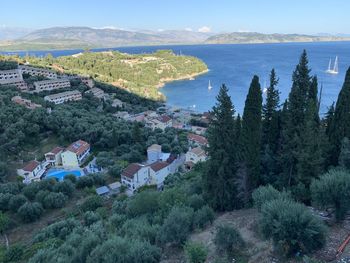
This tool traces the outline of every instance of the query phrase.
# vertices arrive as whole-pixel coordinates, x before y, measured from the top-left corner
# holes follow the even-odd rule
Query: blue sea
[[[288,96],[291,86],[292,73],[303,49],[307,50],[312,74],[318,76],[319,86],[323,86],[321,109],[321,114],[325,113],[330,105],[336,100],[344,80],[345,73],[350,65],[350,42],[321,42],[319,43],[298,43],[262,44],[216,45],[187,45],[165,46],[121,47],[112,49],[130,53],[143,53],[152,52],[159,49],[172,49],[176,54],[191,55],[200,58],[208,65],[209,72],[192,80],[177,81],[168,84],[160,90],[166,96],[168,105],[186,108],[190,107],[199,112],[208,111],[215,103],[217,94],[221,85],[225,83],[229,89],[231,97],[237,112],[242,113],[247,92],[253,75],[259,75],[262,88],[268,84],[270,70],[274,67],[280,80],[278,87],[281,93],[281,103]],[[52,51],[14,52],[22,56],[26,54],[41,56],[50,53],[54,56],[72,55],[83,50],[58,50]],[[339,59],[339,75],[330,75],[325,73],[330,57],[333,62],[336,55]],[[209,79],[213,88],[208,90]],[[96,51],[111,50],[107,49],[96,49]]]

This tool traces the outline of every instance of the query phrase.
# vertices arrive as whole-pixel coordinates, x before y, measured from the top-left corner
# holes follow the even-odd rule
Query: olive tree
[[[298,252],[307,253],[322,247],[325,242],[325,236],[326,228],[322,221],[311,213],[311,211],[305,206],[290,200],[277,199],[266,203],[262,206],[261,212],[262,216],[260,223],[261,230],[265,237],[273,240],[275,246],[286,256],[290,256]]]
[[[335,214],[338,221],[343,219],[350,208],[350,172],[343,170],[332,170],[327,173],[323,175],[318,179],[315,179],[312,183],[310,188],[311,190],[312,201],[318,206],[322,208],[326,208],[331,207],[335,209]]]

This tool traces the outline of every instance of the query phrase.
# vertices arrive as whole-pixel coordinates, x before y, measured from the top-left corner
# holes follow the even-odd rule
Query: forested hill
[[[51,67],[57,70],[60,70],[65,73],[72,73],[92,76],[94,79],[114,85],[145,98],[160,100],[164,99],[162,94],[157,90],[166,82],[174,80],[190,78],[207,71],[207,67],[205,63],[197,58],[190,56],[179,56],[168,50],[163,50],[150,54],[127,54],[114,51],[106,52],[86,52],[71,56],[64,56],[56,58],[49,56],[43,58],[31,57],[26,58],[31,64],[46,67]]]
[[[243,43],[241,44],[250,43],[273,43],[294,42],[310,42],[333,41],[341,41],[350,40],[350,38],[334,36],[318,36],[295,34],[266,34],[254,32],[234,32],[232,33],[228,33],[215,35],[208,38],[206,42],[210,44],[236,44]]]

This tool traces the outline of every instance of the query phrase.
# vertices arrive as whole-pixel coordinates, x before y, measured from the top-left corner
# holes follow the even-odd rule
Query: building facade
[[[22,168],[17,170],[17,174],[22,177],[24,178],[24,182],[27,183],[29,183],[33,181],[39,181],[43,175],[45,173],[46,169],[43,164],[37,161],[33,160],[28,163]]]
[[[19,65],[18,68],[21,72],[23,74],[28,74],[34,76],[43,76],[50,79],[57,79],[57,74],[53,71],[47,69],[35,67],[33,67],[25,65]]]
[[[38,81],[34,82],[34,90],[31,92],[36,92],[49,91],[64,88],[70,88],[71,86],[70,81],[67,79],[54,79],[52,80],[48,80]]]
[[[64,150],[64,148],[60,147],[56,147],[49,152],[45,154],[46,163],[47,161],[50,165],[51,166],[58,166],[62,165],[62,159],[61,155]]]
[[[80,165],[86,158],[90,153],[90,144],[82,140],[78,140],[66,148],[66,150],[61,153],[62,163],[63,167],[79,167]]]
[[[68,91],[60,93],[49,95],[44,97],[44,100],[47,101],[51,102],[55,104],[61,104],[70,101],[77,101],[82,99],[82,94],[78,90],[74,90],[72,91]]]

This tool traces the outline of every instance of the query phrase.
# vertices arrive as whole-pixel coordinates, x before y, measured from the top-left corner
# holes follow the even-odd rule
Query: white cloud
[[[198,31],[199,32],[206,33],[211,32],[211,28],[208,26],[203,26],[199,28]]]
[[[122,29],[114,26],[112,26],[108,25],[110,26],[96,27],[92,27],[95,29],[114,29],[112,30]]]
[[[247,33],[252,31],[245,29],[244,29],[238,29],[238,32],[241,33]]]
[[[156,31],[161,32],[165,31],[163,30],[165,29],[159,29]]]
[[[193,31],[193,29],[189,27],[185,28],[185,31],[191,31],[189,32]]]

